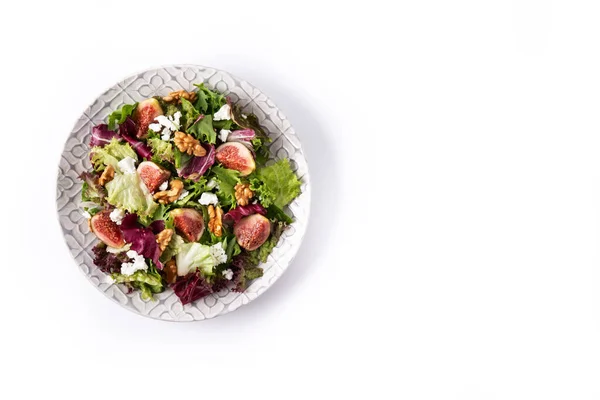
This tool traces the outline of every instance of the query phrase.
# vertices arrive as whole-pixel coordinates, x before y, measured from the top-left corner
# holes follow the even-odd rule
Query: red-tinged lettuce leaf
[[[191,303],[213,292],[211,287],[201,274],[199,271],[195,273],[191,273],[183,277],[178,278],[177,282],[171,285],[171,286],[183,305]]]
[[[137,222],[138,214],[127,214],[123,220],[120,227],[126,242],[131,243],[131,250],[135,250],[139,254],[152,260],[158,269],[162,269],[163,266],[159,259],[160,255],[160,249],[156,241],[155,235],[152,229],[144,227]]]
[[[178,171],[178,174],[182,177],[193,180],[194,181],[198,181],[202,175],[204,175],[209,168],[214,164],[215,160],[215,146],[205,144],[202,146],[206,149],[207,153],[205,156],[199,157],[194,156],[183,168]]]
[[[229,142],[234,141],[244,142],[249,142],[256,137],[255,131],[252,129],[244,129],[240,130],[236,130],[231,132],[227,137],[227,141]]]
[[[104,204],[107,193],[104,187],[99,184],[99,178],[98,174],[86,172],[84,172],[78,177],[83,181],[82,194],[82,200],[85,202],[94,202],[100,205]]]
[[[232,290],[236,292],[244,292],[251,280],[261,277],[263,274],[263,269],[256,266],[255,260],[246,253],[243,253],[233,258],[230,268],[233,272],[233,277],[231,281]]]
[[[151,229],[154,234],[158,234],[159,233],[165,229],[165,221],[163,220],[157,220],[153,222],[148,226]]]
[[[142,158],[150,160],[153,155],[151,148],[143,142],[135,138],[136,133],[137,129],[137,125],[132,119],[128,117],[123,124],[119,125],[119,132],[121,137],[130,144],[136,153]]]
[[[107,274],[120,273],[121,268],[121,264],[130,260],[124,252],[116,254],[107,252],[107,247],[105,243],[99,242],[92,250],[94,254],[94,259],[93,261],[96,266],[98,266],[101,271]]]
[[[223,216],[223,222],[234,225],[242,218],[250,215],[257,214],[266,215],[267,211],[262,205],[258,204],[252,204],[244,206],[239,206],[233,209],[227,213]]]
[[[92,128],[92,133],[89,145],[93,147],[97,146],[102,147],[110,142],[115,137],[119,138],[120,137],[119,133],[113,131],[108,128],[108,125],[104,124],[100,124]]]

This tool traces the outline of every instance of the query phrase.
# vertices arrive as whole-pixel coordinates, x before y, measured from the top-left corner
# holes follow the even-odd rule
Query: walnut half
[[[215,236],[220,237],[222,236],[222,220],[223,212],[221,208],[217,206],[209,205],[208,208],[209,219],[208,228]]]
[[[241,206],[245,206],[249,204],[249,200],[254,196],[254,194],[250,189],[249,184],[245,184],[239,183],[235,185],[235,196],[237,203]]]
[[[199,141],[192,136],[183,132],[177,131],[175,133],[174,142],[177,147],[181,152],[200,157],[206,155],[206,151]]]
[[[165,191],[160,191],[154,194],[153,198],[161,204],[166,204],[171,203],[177,200],[183,191],[184,186],[182,181],[177,179],[170,180],[170,189]]]
[[[156,240],[158,244],[161,251],[161,252],[165,250],[171,240],[172,237],[174,232],[173,229],[168,229],[168,228],[163,230],[156,235]]]

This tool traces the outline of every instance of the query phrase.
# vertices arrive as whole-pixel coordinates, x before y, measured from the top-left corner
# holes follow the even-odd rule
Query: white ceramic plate
[[[202,320],[228,313],[253,300],[270,287],[281,276],[297,253],[305,232],[310,208],[310,180],[307,166],[299,139],[288,120],[269,98],[252,85],[221,70],[193,65],[174,65],[148,70],[131,76],[116,84],[101,95],[85,110],[75,125],[66,142],[59,165],[57,184],[57,211],[66,243],[78,266],[94,286],[110,299],[131,311],[156,319],[176,321]],[[104,122],[110,113],[124,104],[137,102],[155,95],[165,95],[172,91],[194,89],[193,84],[201,82],[229,96],[233,102],[241,106],[244,112],[256,114],[262,126],[272,139],[270,150],[272,159],[288,158],[302,182],[301,195],[290,204],[287,210],[294,218],[294,222],[283,234],[277,246],[264,264],[264,276],[254,281],[243,294],[224,290],[184,306],[171,289],[155,296],[155,301],[142,300],[138,291],[127,294],[125,286],[107,283],[105,274],[94,266],[92,250],[97,241],[95,235],[89,232],[86,219],[81,215],[81,181],[77,178],[82,172],[91,168],[88,157],[88,144],[92,126]]]

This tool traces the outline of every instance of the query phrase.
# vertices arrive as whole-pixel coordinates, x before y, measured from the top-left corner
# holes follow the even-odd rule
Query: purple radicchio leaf
[[[229,142],[233,141],[244,142],[249,142],[256,137],[256,135],[253,129],[244,129],[240,130],[236,130],[231,132],[227,137],[227,141]]]
[[[100,124],[93,127],[89,145],[93,147],[97,146],[102,147],[108,144],[114,138],[118,138],[120,137],[119,133],[113,131],[108,129],[108,125],[104,124]]]
[[[144,227],[137,222],[137,214],[129,214],[122,220],[121,227],[125,241],[131,244],[131,249],[143,256],[152,260],[158,269],[162,269],[163,266],[159,259],[160,255],[160,249],[156,241],[155,235],[152,229]]]
[[[215,147],[211,145],[204,144],[203,146],[207,151],[207,155],[200,157],[194,156],[182,169],[178,170],[178,174],[183,177],[189,179],[196,181],[214,164],[215,160]]]
[[[148,160],[152,158],[153,154],[149,146],[148,146],[143,142],[135,138],[137,127],[136,123],[132,119],[128,117],[123,124],[119,125],[119,132],[122,138],[129,143],[137,154],[142,158],[148,159]]]
[[[156,220],[149,225],[149,227],[155,235],[159,233],[165,229],[165,224],[164,220]]]
[[[227,213],[223,216],[223,222],[230,224],[235,224],[242,218],[250,215],[257,214],[266,215],[267,211],[262,205],[258,204],[251,204],[244,206],[239,206],[233,209]]]

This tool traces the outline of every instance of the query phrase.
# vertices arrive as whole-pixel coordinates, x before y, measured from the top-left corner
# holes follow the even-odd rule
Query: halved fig
[[[136,121],[138,126],[136,135],[138,138],[142,138],[146,136],[148,131],[148,127],[154,120],[158,115],[163,115],[163,111],[158,101],[154,98],[150,98],[143,101],[139,103],[133,115],[133,119]]]
[[[168,180],[170,176],[170,172],[158,165],[153,162],[149,161],[143,161],[138,165],[137,171],[141,179],[151,193],[155,192],[161,184]]]
[[[110,216],[111,210],[104,210],[93,216],[90,221],[90,226],[94,234],[103,242],[109,246],[117,248],[123,247],[125,243],[122,231],[116,223],[111,220]]]
[[[170,214],[173,218],[173,221],[176,229],[188,242],[195,242],[199,240],[204,230],[204,220],[202,214],[196,210],[191,208],[180,208],[171,211]]]
[[[227,168],[239,171],[241,176],[247,176],[255,170],[256,165],[253,156],[249,149],[239,142],[228,142],[223,144],[216,149],[216,159]]]
[[[255,214],[242,218],[234,227],[234,231],[238,244],[243,248],[249,251],[255,250],[263,244],[269,238],[271,227],[270,222],[267,218],[260,214]]]

